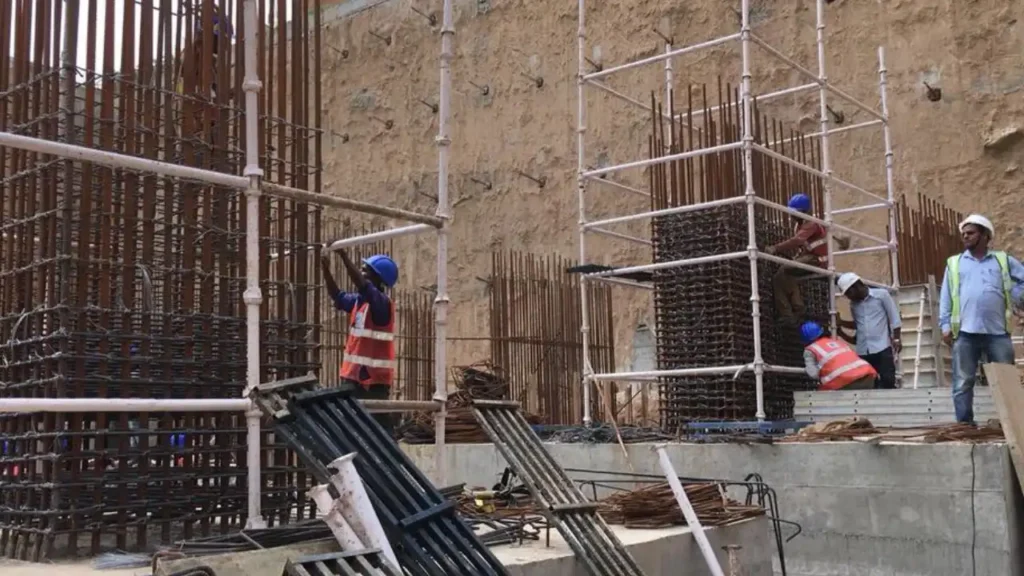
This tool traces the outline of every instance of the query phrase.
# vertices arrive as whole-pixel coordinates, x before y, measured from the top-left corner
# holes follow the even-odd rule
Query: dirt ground
[[[73,563],[45,564],[24,563],[10,560],[0,559],[0,573],[4,576],[136,576],[150,576],[152,570],[145,568],[122,570],[97,570],[91,567],[91,561],[82,561]]]

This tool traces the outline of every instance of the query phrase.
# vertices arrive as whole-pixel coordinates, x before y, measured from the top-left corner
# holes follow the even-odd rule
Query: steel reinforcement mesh
[[[659,370],[747,364],[754,359],[753,324],[751,312],[750,263],[743,258],[687,267],[657,271],[654,276],[656,317],[658,322],[657,345]],[[661,385],[662,426],[672,430],[689,421],[752,420],[756,414],[756,394],[753,372],[745,372],[734,379],[733,374],[663,378]],[[740,204],[657,218],[654,222],[656,261],[661,262],[721,254],[745,250],[747,245],[746,208]],[[761,261],[758,266],[758,287],[761,306],[762,357],[767,364],[802,367],[802,349],[796,328],[776,322],[772,279],[780,265]],[[792,418],[793,391],[813,388],[815,383],[801,376],[766,373],[764,377],[765,409],[768,420]],[[828,287],[826,278],[815,277],[800,281],[809,317],[828,318]],[[756,214],[758,246],[770,245],[789,237],[790,231],[782,226],[768,222],[763,208]]]
[[[237,398],[245,383],[245,200],[239,191],[0,147],[0,398]],[[245,129],[242,119],[242,14],[239,0],[204,0],[182,3],[139,0],[114,9],[102,0],[37,1],[6,0],[0,8],[0,130],[151,159],[238,174],[243,172]],[[129,550],[234,529],[246,520],[246,430],[242,414],[49,413],[0,415],[0,555],[34,560],[112,548]],[[269,181],[320,191],[320,130],[319,60],[318,1],[296,3],[300,14],[308,8],[315,18],[288,22],[261,0],[261,30],[260,160]],[[264,381],[319,371],[320,301],[316,248],[322,240],[319,208],[263,197],[259,209],[262,304],[260,339]],[[307,472],[267,428],[263,437],[263,512],[271,524],[306,515]]]

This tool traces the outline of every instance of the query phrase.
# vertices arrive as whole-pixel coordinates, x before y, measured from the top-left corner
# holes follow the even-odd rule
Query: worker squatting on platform
[[[805,346],[804,353],[805,371],[809,377],[820,381],[820,390],[861,390],[874,388],[878,373],[870,364],[861,358],[857,354],[848,344],[825,333],[824,329],[817,322],[809,321],[802,324],[800,330],[802,342]]]
[[[995,231],[990,219],[973,213],[959,225],[965,251],[948,258],[941,289],[939,321],[944,343],[952,347],[953,399],[957,422],[973,423],[973,390],[982,354],[989,362],[1014,364],[1015,360],[1012,338],[1014,309],[1020,309],[1024,301],[1024,268],[1018,260],[1002,251],[991,250],[988,245],[995,237]]]
[[[399,272],[396,263],[387,255],[375,255],[362,260],[362,270],[351,259],[344,249],[337,251],[357,292],[344,292],[340,290],[331,272],[329,251],[321,253],[321,265],[327,290],[337,309],[349,313],[350,323],[342,362],[339,370],[340,388],[349,390],[357,398],[385,400],[389,398],[393,382],[396,361],[394,340],[395,306],[387,291],[397,283]],[[374,418],[390,433],[393,428],[393,421],[389,414],[375,414]]]

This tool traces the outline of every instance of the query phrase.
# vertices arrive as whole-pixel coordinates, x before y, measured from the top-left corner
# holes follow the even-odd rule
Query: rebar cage
[[[113,168],[12,148],[0,148],[0,357],[0,396],[10,398],[238,398],[246,382],[245,277],[245,201],[242,191],[143,172]],[[244,166],[242,2],[234,0],[124,2],[120,11],[108,0],[0,0],[0,131],[238,175]],[[246,519],[246,448],[244,416],[240,413],[74,413],[0,415],[0,554],[30,559],[113,546],[125,550],[230,529]],[[320,207],[263,196],[259,204],[262,382],[320,370],[320,272],[308,256],[321,241]],[[264,180],[316,192],[320,190],[319,30],[304,17],[286,21],[284,1],[261,0],[259,68],[263,82],[258,129]],[[272,522],[304,515],[305,472],[267,430],[263,461],[263,508]],[[297,15],[319,10],[319,1],[297,0],[286,3]]]

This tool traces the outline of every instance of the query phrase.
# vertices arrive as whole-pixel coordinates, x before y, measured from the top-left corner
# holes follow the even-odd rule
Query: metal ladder
[[[903,348],[897,359],[897,370],[902,379],[902,388],[933,388],[950,386],[952,379],[952,364],[951,351],[941,343],[941,331],[938,324],[939,291],[934,277],[930,276],[926,284],[901,287],[896,297],[902,321]]]

